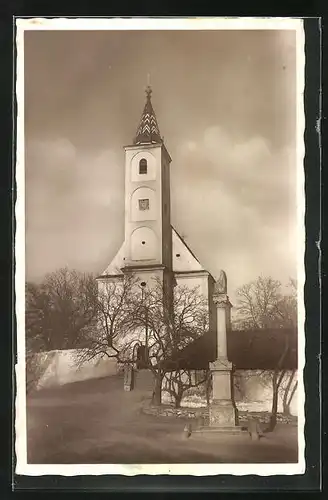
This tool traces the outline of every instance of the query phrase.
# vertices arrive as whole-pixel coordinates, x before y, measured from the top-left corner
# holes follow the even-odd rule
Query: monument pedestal
[[[235,409],[231,401],[220,401],[216,402],[212,402],[209,409],[209,425],[212,427],[228,427],[235,426],[237,422],[236,421],[236,414]]]
[[[220,358],[210,364],[210,369],[212,373],[213,399],[209,407],[209,426],[203,426],[195,430],[196,435],[215,435],[215,433],[240,434],[245,432],[245,428],[238,425],[238,413],[232,397],[232,364],[225,358]]]
[[[229,427],[237,425],[238,422],[237,411],[232,399],[232,364],[225,358],[220,358],[210,364],[210,369],[212,373],[213,399],[209,409],[209,425],[212,427]]]

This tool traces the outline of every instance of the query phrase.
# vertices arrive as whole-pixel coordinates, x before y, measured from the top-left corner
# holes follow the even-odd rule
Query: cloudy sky
[[[26,252],[27,279],[38,280],[47,272],[64,265],[98,273],[104,270],[122,243],[124,232],[124,145],[132,143],[145,101],[144,90],[149,72],[153,89],[152,99],[161,132],[173,160],[171,167],[172,222],[204,265],[215,277],[221,268],[227,271],[229,290],[232,296],[235,288],[261,274],[287,281],[290,276],[296,276],[296,236],[295,91],[296,45],[295,32],[289,31],[110,31],[27,31],[25,36]]]

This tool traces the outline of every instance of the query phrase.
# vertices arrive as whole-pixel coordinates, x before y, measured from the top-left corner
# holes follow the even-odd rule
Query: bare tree
[[[154,279],[152,284],[146,290],[141,304],[135,308],[134,319],[135,325],[141,326],[147,333],[148,368],[153,372],[154,381],[153,404],[161,404],[163,379],[165,374],[169,372],[179,373],[179,369],[183,360],[183,350],[186,346],[205,333],[208,329],[208,306],[205,298],[200,292],[199,287],[191,288],[177,284],[171,297],[164,289],[163,284],[160,280]],[[183,391],[191,385],[178,380],[176,384],[172,386],[172,390],[176,389],[175,399],[176,404],[180,404]]]
[[[51,362],[53,357],[48,351],[60,350],[79,347],[88,330],[94,328],[96,316],[96,288],[93,276],[64,268],[47,275],[41,283],[26,283],[26,304],[25,327],[26,349],[26,371],[27,391],[34,389],[43,373]]]
[[[283,293],[281,282],[275,280],[270,277],[260,277],[246,284],[237,289],[237,316],[234,321],[234,327],[237,329],[254,329],[295,327],[297,323],[297,287],[296,280],[290,279],[285,293]]]
[[[286,293],[282,293],[279,301],[277,305],[276,313],[279,319],[278,325],[279,324],[284,327],[297,328],[297,283],[295,279],[290,278],[288,283],[286,287]]]
[[[50,322],[51,307],[49,295],[44,288],[43,284],[27,283],[25,289],[25,302],[26,306],[25,321],[26,347],[28,353],[33,353],[43,351],[51,350],[52,346],[52,334]]]
[[[60,349],[76,348],[81,344],[89,329],[94,327],[97,311],[97,289],[95,281],[92,275],[83,273],[66,268],[62,268],[47,275],[40,284],[27,283],[26,288],[26,344],[29,351],[36,352]]]
[[[276,328],[280,329],[284,337],[281,350],[275,368],[271,371],[272,395],[272,406],[269,426],[267,430],[271,431],[275,428],[277,420],[278,402],[279,393],[282,389],[282,382],[286,376],[285,361],[291,350],[291,332],[297,328],[297,310],[296,281],[291,278],[287,287],[288,293],[283,293],[282,286],[280,282],[269,277],[258,277],[256,280],[244,285],[237,290],[238,303],[237,307],[238,315],[235,325],[239,329],[264,329]],[[285,399],[286,404],[291,402],[291,398],[287,395]],[[291,390],[287,383],[286,389]]]
[[[165,376],[166,382],[165,387],[165,391],[168,392],[173,399],[174,400],[175,408],[179,408],[181,406],[181,402],[184,395],[189,389],[198,387],[201,385],[205,384],[206,390],[207,402],[209,403],[208,387],[207,386],[209,382],[209,370],[199,371],[200,376],[197,380],[193,375],[193,371],[186,369],[180,369],[180,370],[168,372]]]
[[[253,281],[242,286],[237,290],[237,298],[238,302],[237,311],[238,315],[237,320],[242,328],[256,329],[263,328],[267,328],[272,325],[276,317],[277,306],[281,298],[281,284],[280,282],[269,277],[265,278],[259,276],[256,281]]]
[[[78,361],[81,364],[94,358],[104,357],[114,358],[121,363],[132,363],[132,352],[131,348],[133,344],[138,338],[138,329],[135,328],[134,315],[134,310],[138,305],[138,279],[129,274],[125,274],[119,279],[106,279],[99,281],[97,299],[96,297],[97,319],[97,325],[84,337],[83,348],[77,353]]]

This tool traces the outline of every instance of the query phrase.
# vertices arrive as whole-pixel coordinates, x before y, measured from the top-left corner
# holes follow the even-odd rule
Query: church
[[[216,330],[216,315],[213,300],[214,278],[201,264],[195,255],[171,223],[170,182],[171,157],[164,143],[152,104],[151,97],[152,91],[149,85],[146,90],[146,100],[138,128],[132,144],[125,147],[125,222],[124,241],[110,264],[97,279],[101,281],[120,279],[124,273],[131,272],[138,278],[143,286],[151,286],[152,277],[159,278],[163,283],[163,287],[172,290],[175,283],[192,288],[197,286],[208,302],[209,318],[209,325],[211,332]]]

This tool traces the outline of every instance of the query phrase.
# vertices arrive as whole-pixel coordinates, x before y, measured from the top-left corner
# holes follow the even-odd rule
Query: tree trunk
[[[289,416],[290,414],[290,405],[293,397],[296,390],[297,384],[297,380],[291,392],[290,391],[291,385],[293,381],[295,373],[295,369],[290,375],[290,377],[288,383],[284,392],[283,401],[283,412],[284,414]]]
[[[277,420],[278,403],[279,389],[286,372],[285,370],[280,371],[283,365],[285,359],[289,351],[289,339],[288,334],[285,339],[285,345],[283,353],[282,353],[276,368],[273,373],[272,384],[273,389],[272,408],[269,424],[267,431],[272,432],[276,426]]]
[[[162,384],[163,376],[160,374],[156,374],[154,378],[154,388],[152,398],[152,404],[157,405],[161,405],[162,389]]]
[[[273,392],[272,401],[272,405],[271,414],[267,431],[271,432],[275,429],[277,422],[278,403],[279,389],[281,383],[283,379],[285,373],[284,371],[279,374],[280,373],[276,370],[273,374],[272,383]]]
[[[296,381],[292,390],[289,397],[286,405],[288,410],[288,415],[290,416],[291,414],[290,409],[290,405],[297,388],[298,382],[299,381]]]
[[[290,406],[284,399],[283,404],[283,414],[288,417],[289,415],[290,417]]]
[[[180,408],[183,394],[183,392],[179,391],[175,394],[175,408]]]
[[[278,389],[277,384],[273,389],[272,409],[271,412],[270,420],[269,421],[268,432],[272,432],[276,426],[277,420],[278,400]]]

